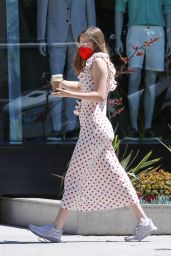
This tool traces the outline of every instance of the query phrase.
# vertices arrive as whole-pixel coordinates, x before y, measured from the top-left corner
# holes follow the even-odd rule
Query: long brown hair
[[[79,44],[81,35],[86,34],[91,42],[93,43],[94,47],[94,53],[101,52],[107,52],[105,40],[103,32],[97,27],[89,27],[89,28],[81,32],[78,37],[78,42]],[[79,74],[82,70],[85,67],[86,63],[80,56],[79,54],[79,50],[77,49],[74,60],[73,61],[73,66],[77,74]]]

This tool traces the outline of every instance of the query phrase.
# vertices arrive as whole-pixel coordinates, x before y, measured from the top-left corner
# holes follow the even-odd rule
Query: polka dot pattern
[[[136,192],[131,183],[125,171],[120,164],[112,147],[112,143],[114,135],[112,126],[106,115],[106,105],[108,93],[116,88],[116,84],[114,80],[115,70],[106,53],[96,53],[87,61],[86,66],[83,71],[79,76],[81,89],[85,92],[93,91],[94,84],[91,77],[90,72],[93,62],[95,58],[102,58],[106,61],[108,68],[108,76],[106,98],[102,103],[89,102],[84,100],[81,101],[81,107],[79,115],[80,123],[80,133],[78,141],[76,145],[66,174],[64,188],[64,194],[62,200],[62,207],[69,210],[92,211],[117,208],[122,207],[139,202]]]

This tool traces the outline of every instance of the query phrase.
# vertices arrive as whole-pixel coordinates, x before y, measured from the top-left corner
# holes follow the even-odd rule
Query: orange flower
[[[144,41],[144,46],[147,47],[145,46],[150,46],[161,38],[157,37],[155,38],[153,38],[148,41]]]
[[[158,170],[160,171],[154,171],[150,173],[145,174],[140,174],[139,179],[135,184],[135,187],[138,193],[142,195],[142,199],[143,198],[148,201],[152,201],[156,199],[156,197],[161,196],[167,196],[171,201],[171,173],[167,172],[163,170]]]
[[[123,63],[126,64],[129,62],[129,58],[127,57],[120,57],[121,61],[125,62]]]
[[[131,67],[128,67],[127,71],[128,73],[132,73],[135,72],[135,69]]]
[[[140,51],[136,52],[134,56],[143,56],[145,54],[143,50],[138,50]]]
[[[133,45],[133,47],[132,45],[133,50],[137,51],[140,47],[138,46]]]

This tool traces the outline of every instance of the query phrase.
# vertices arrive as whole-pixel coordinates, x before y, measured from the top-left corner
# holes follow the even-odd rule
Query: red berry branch
[[[145,54],[144,50],[145,48],[150,46],[154,44],[153,43],[157,42],[160,38],[156,37],[157,38],[153,38],[148,41],[144,41],[144,44],[140,46],[134,46],[133,44],[132,48],[134,49],[134,53],[129,57],[126,56],[126,57],[121,56],[120,58],[123,63],[119,69],[118,70],[116,74],[116,78],[121,75],[124,74],[129,74],[135,72],[134,68],[128,67],[127,66],[128,62],[134,57],[143,56]]]
[[[143,56],[145,53],[144,49],[152,45],[156,42],[161,38],[156,37],[158,38],[153,38],[148,41],[144,41],[144,44],[141,46],[137,46],[133,45],[132,47],[134,51],[134,53],[129,57],[126,56],[126,57],[121,56],[120,58],[123,63],[116,73],[116,78],[117,78],[121,75],[125,74],[129,74],[135,72],[134,68],[130,67],[127,66],[128,62],[134,57],[136,57]],[[118,98],[112,99],[111,100],[109,96],[108,103],[108,107],[109,119],[116,116],[118,114],[119,114],[124,111],[124,106],[123,101],[121,96]]]

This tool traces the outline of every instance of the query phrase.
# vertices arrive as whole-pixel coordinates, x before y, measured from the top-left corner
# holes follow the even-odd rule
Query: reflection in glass
[[[152,129],[153,127],[152,121],[154,120],[154,114],[156,106],[156,85],[158,73],[164,71],[165,49],[167,54],[171,54],[171,42],[170,38],[171,24],[171,10],[170,1],[143,1],[131,0],[127,1],[121,0],[115,0],[115,15],[116,53],[119,55],[123,54],[124,47],[126,50],[126,54],[130,60],[128,64],[130,68],[134,68],[135,71],[129,75],[128,88],[128,103],[130,118],[130,130],[127,139],[138,141],[141,137],[145,140],[152,140],[157,141],[157,137]],[[143,83],[143,123],[142,135],[140,134],[138,118],[141,100],[141,95],[140,88]],[[128,29],[126,37],[126,45],[124,45],[122,41],[123,19],[124,13],[127,12],[128,7]],[[143,55],[136,56],[134,55],[135,49],[153,39],[159,39],[154,43],[143,49],[144,53]],[[165,37],[166,35],[167,43],[165,48],[165,46]],[[165,27],[167,27],[165,36]],[[132,59],[131,56],[134,56]]]
[[[51,75],[58,74],[63,74],[65,80],[78,80],[72,67],[72,63],[76,50],[75,44],[78,34],[88,26],[95,25],[95,11],[94,0],[90,1],[84,0],[71,0],[66,1],[60,0],[56,1],[46,0],[37,0],[37,32],[40,45],[39,50],[42,55],[46,57],[48,51],[50,70]],[[76,100],[71,98],[59,98],[56,101],[49,105],[52,129],[50,136],[46,139],[49,141],[61,141],[63,136],[74,137],[72,135],[78,127],[78,119],[73,113],[76,104]],[[46,42],[48,46],[46,50]]]

